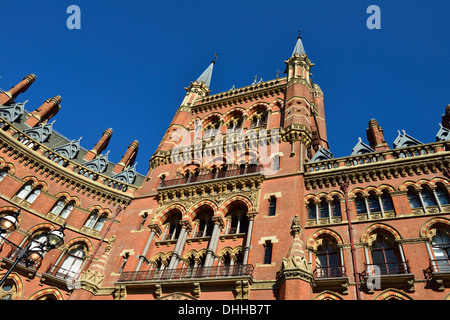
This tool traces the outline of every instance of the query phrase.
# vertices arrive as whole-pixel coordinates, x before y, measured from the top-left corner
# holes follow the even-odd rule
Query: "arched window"
[[[370,213],[381,212],[380,201],[379,203],[378,197],[375,192],[370,192],[368,200],[369,206]]]
[[[320,202],[320,218],[328,218],[329,216],[329,208],[327,199],[323,198],[322,198]]]
[[[32,188],[32,183],[26,183],[19,191],[16,195],[16,196],[22,200],[23,200],[31,193],[33,186]]]
[[[425,185],[422,189],[422,198],[424,203],[426,207],[432,206],[436,206],[437,204],[437,203],[433,194],[433,193],[429,187]]]
[[[268,114],[266,110],[259,110],[252,115],[251,124],[251,128],[264,128],[266,125]]]
[[[336,196],[334,196],[332,201],[331,204],[332,216],[335,217],[341,217],[342,213],[341,212],[341,204],[339,198]]]
[[[327,237],[320,240],[321,243],[318,245],[316,255],[316,267],[315,276],[319,278],[323,278],[338,277],[342,275],[341,270],[341,265],[339,256],[338,252],[339,250],[335,241]]]
[[[308,215],[308,219],[312,219],[310,220],[316,219],[317,214],[316,213],[316,206],[313,200],[312,199],[308,201],[307,209]]]
[[[241,131],[244,119],[242,114],[236,113],[228,120],[227,127],[227,132],[232,133],[237,133]]]
[[[446,205],[450,204],[450,200],[447,188],[441,184],[438,184],[436,189],[436,193],[438,200],[441,205]]]
[[[204,207],[199,208],[195,219],[197,223],[196,227],[197,229],[194,235],[192,236],[199,237],[211,236],[214,227],[214,223],[212,219],[214,212],[211,208],[207,206],[202,206]]]
[[[228,222],[227,234],[231,234],[246,233],[248,230],[249,221],[247,215],[247,207],[243,205],[238,205],[234,207],[226,214],[225,218],[229,221]]]
[[[435,260],[435,264],[438,268],[437,272],[450,272],[450,229],[447,227],[440,226],[436,228],[436,232],[432,239],[432,247]]]
[[[85,223],[84,226],[85,227],[92,230],[99,231],[101,230],[104,224],[107,219],[107,214],[100,214],[98,210],[96,209],[91,212],[91,213]]]
[[[178,239],[179,233],[180,235],[181,227],[180,222],[182,218],[181,213],[177,211],[173,211],[166,220],[164,224],[165,226],[164,234],[162,238],[162,239],[167,240],[174,240]]]
[[[355,202],[356,214],[367,214],[367,209],[365,201],[361,193],[358,193],[354,202]]]
[[[384,211],[393,211],[394,209],[392,198],[388,190],[386,190],[386,189],[382,191],[381,200]]]
[[[372,244],[372,248],[371,252],[373,265],[379,268],[381,275],[394,274],[405,273],[405,269],[403,264],[401,263],[401,259],[398,247],[391,236],[384,233],[378,233],[376,236],[376,240]]]
[[[31,204],[32,203],[33,203],[41,192],[41,188],[39,187],[35,188],[31,191],[31,193],[26,197],[25,201]]]
[[[410,206],[413,209],[422,207],[419,195],[413,187],[408,187],[407,195]]]
[[[0,288],[0,300],[14,300],[17,296],[17,287],[14,281],[10,279],[7,279]]]
[[[70,202],[66,204],[66,199],[62,196],[55,204],[53,208],[52,208],[50,212],[62,218],[66,219],[72,211],[74,207],[73,201]]]
[[[64,257],[60,266],[57,270],[55,276],[65,279],[75,279],[81,270],[85,260],[85,248],[81,245],[70,248],[67,253]]]

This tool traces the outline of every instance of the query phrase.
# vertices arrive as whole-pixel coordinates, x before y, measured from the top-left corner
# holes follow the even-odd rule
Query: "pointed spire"
[[[218,55],[219,54],[215,53],[215,57],[214,59],[209,66],[199,77],[196,81],[198,82],[202,82],[208,87],[210,87],[211,77],[212,77],[213,67],[216,61]]]
[[[293,57],[296,54],[301,55],[306,54],[302,41],[302,39],[300,35],[300,31],[299,29],[298,34],[297,41],[293,52],[292,55]]]

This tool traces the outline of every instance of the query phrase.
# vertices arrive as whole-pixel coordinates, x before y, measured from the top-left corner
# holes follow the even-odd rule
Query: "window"
[[[317,249],[316,260],[316,276],[320,278],[324,278],[337,277],[341,276],[340,260],[339,257],[336,244],[332,239],[325,238],[321,242]]]
[[[355,200],[356,214],[365,214],[367,213],[367,209],[365,201],[362,195],[363,194],[358,193],[356,198]]]
[[[333,199],[331,204],[332,214],[333,217],[341,217],[341,207],[339,198],[335,196]]]
[[[320,204],[320,218],[328,218],[329,216],[329,210],[328,201],[324,198],[322,198]]]
[[[7,279],[0,288],[0,300],[13,300],[16,298],[17,294],[17,289],[15,284],[13,280]]]
[[[272,257],[273,245],[271,241],[266,241],[264,245],[264,259],[263,263],[266,264],[271,264],[272,262]]]
[[[375,241],[372,244],[372,263],[380,268],[381,275],[405,273],[405,268],[398,262],[400,261],[399,257],[398,246],[394,242],[392,238],[384,234],[378,234]]]
[[[102,228],[107,218],[106,214],[99,215],[101,214],[97,211],[99,210],[94,210],[89,216],[84,225],[84,227],[95,230],[96,231],[100,231]]]
[[[438,227],[436,230],[436,234],[432,240],[432,247],[436,264],[438,268],[438,271],[443,272],[450,272],[450,229],[443,227]]]
[[[56,272],[56,276],[66,279],[71,279],[75,278],[81,270],[83,264],[85,259],[85,252],[84,247],[80,245],[69,250],[62,263]]]
[[[420,199],[418,194],[414,188],[410,187],[408,187],[407,195],[410,206],[413,209],[422,207]]]
[[[277,198],[275,196],[271,196],[269,199],[269,210],[268,215],[271,216],[275,216],[276,212],[276,206]]]
[[[436,193],[438,200],[441,205],[446,205],[450,204],[450,201],[447,189],[443,186],[444,185],[439,184],[436,189]]]
[[[122,273],[124,269],[129,257],[129,253],[128,252],[124,254],[122,258],[123,258],[123,260],[118,273]]]
[[[381,197],[381,200],[383,208],[386,211],[393,211],[394,209],[392,198],[388,190],[383,190]]]
[[[422,190],[422,198],[424,203],[426,207],[431,206],[436,206],[437,204],[434,196],[432,191],[427,187],[429,186],[424,186]]]
[[[266,126],[267,116],[267,112],[265,111],[259,111],[252,117],[251,124],[251,128],[265,127]]]
[[[66,219],[72,211],[74,207],[73,202],[70,202],[66,204],[66,199],[64,198],[60,198],[53,207],[50,212],[64,219]]]
[[[247,215],[247,207],[246,207],[242,205],[239,205],[233,208],[227,213],[226,218],[228,220],[227,229],[227,234],[235,234],[246,233],[248,230],[249,221]]]
[[[315,204],[313,200],[310,200],[308,203],[307,209],[308,215],[308,219],[316,219],[316,208]]]
[[[369,207],[370,212],[381,212],[380,201],[379,203],[378,196],[373,192],[371,192],[368,199]]]
[[[274,171],[278,171],[280,168],[280,157],[279,155],[275,155],[273,158],[273,169]]]
[[[32,189],[32,185],[31,183],[27,183],[22,187],[16,195],[19,198],[23,200],[31,193]]]
[[[138,231],[143,229],[143,228],[148,216],[148,214],[146,211],[142,216],[141,221],[138,227],[137,228]]]
[[[7,171],[5,169],[4,171],[0,171],[0,180],[1,182],[6,175],[7,175]]]
[[[164,240],[174,240],[178,239],[178,237],[181,231],[181,227],[180,223],[182,216],[180,212],[176,210],[174,211],[170,211],[172,212],[166,220],[164,225],[165,225],[164,233],[162,237],[160,237]]]

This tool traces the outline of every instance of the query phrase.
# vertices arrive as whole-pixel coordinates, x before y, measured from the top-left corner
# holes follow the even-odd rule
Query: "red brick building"
[[[37,265],[21,260],[0,286],[0,299],[33,299],[89,300],[209,299],[222,300],[244,299],[283,300],[342,299],[346,300],[423,299],[441,300],[450,298],[450,172],[448,166],[450,158],[450,107],[445,108],[440,129],[432,143],[423,143],[403,132],[390,145],[384,138],[383,130],[376,120],[369,120],[366,143],[359,139],[349,156],[334,159],[327,137],[323,91],[310,79],[311,63],[299,36],[293,52],[286,62],[285,76],[212,95],[209,89],[215,61],[188,87],[186,95],[149,163],[149,170],[145,176],[136,172],[134,163],[139,146],[138,140],[132,141],[117,165],[108,161],[107,145],[113,134],[112,128],[100,133],[96,146],[81,147],[80,140],[70,140],[53,129],[53,119],[61,107],[61,96],[52,97],[30,113],[19,100],[37,76],[29,75],[8,91],[0,92],[0,213],[2,217],[18,212],[18,229],[1,237],[1,278],[8,272],[24,246],[44,246],[47,234],[64,226],[65,239],[63,245],[48,251]]]

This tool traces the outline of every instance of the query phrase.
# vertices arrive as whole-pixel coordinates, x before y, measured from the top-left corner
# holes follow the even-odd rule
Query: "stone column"
[[[173,254],[169,263],[168,269],[175,269],[178,263],[184,247],[187,236],[190,230],[192,229],[188,221],[180,221],[181,229],[175,248]]]
[[[210,239],[205,259],[205,263],[204,265],[205,267],[209,267],[212,265],[220,234],[220,229],[222,229],[224,225],[223,221],[221,217],[211,217],[214,222],[214,228],[211,236]]]
[[[249,253],[251,241],[252,231],[253,227],[254,217],[256,216],[257,212],[250,212],[246,214],[249,220],[248,230],[247,232],[246,241],[244,249],[243,264],[244,265],[248,264]]]
[[[155,235],[159,236],[162,232],[160,228],[157,224],[153,224],[148,226],[151,231],[144,248],[140,256],[139,255],[139,260],[137,266],[135,270],[136,272],[139,271],[145,259],[152,242]]]

